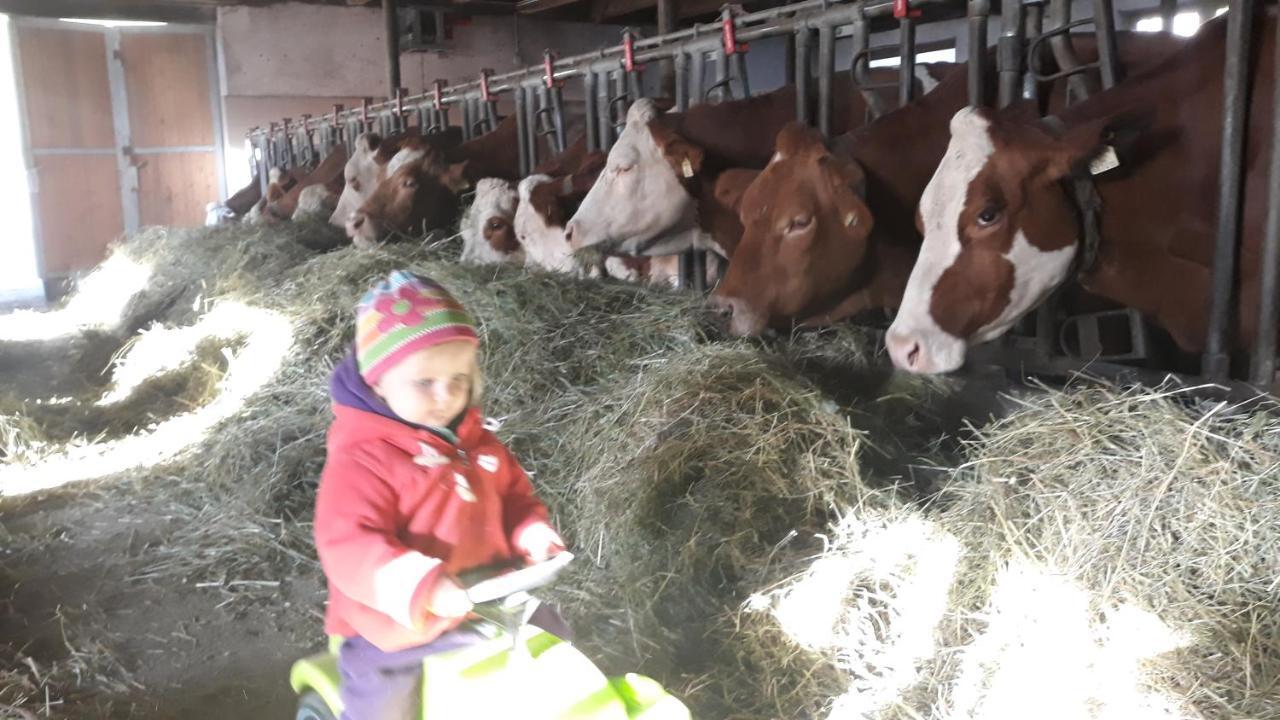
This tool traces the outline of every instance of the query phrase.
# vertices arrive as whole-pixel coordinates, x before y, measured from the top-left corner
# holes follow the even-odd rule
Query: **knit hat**
[[[395,270],[366,293],[357,306],[356,339],[356,355],[358,370],[368,384],[375,385],[385,372],[409,355],[425,348],[450,341],[461,340],[479,343],[473,319],[456,299],[444,288],[433,280],[402,270]]]

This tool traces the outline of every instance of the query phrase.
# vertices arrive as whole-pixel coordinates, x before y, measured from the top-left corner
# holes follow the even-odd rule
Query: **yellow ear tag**
[[[846,215],[845,220],[845,226],[851,227],[857,224],[858,218],[855,212],[851,212]]]
[[[694,173],[692,165],[689,159],[685,158],[682,162],[682,169],[684,178],[689,178],[693,177]]]

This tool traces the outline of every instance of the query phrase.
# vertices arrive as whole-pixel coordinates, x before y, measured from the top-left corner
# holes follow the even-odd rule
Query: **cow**
[[[712,241],[700,220],[698,192],[726,168],[762,169],[769,161],[777,132],[796,115],[796,97],[793,85],[742,100],[694,107],[683,113],[663,113],[648,100],[637,101],[628,112],[625,127],[610,152],[607,167],[567,226],[568,237],[575,248],[598,246],[606,252],[637,254],[672,254],[695,248],[726,252]],[[862,125],[868,113],[868,96],[853,92],[849,83],[836,83],[831,116],[832,126],[839,132]],[[877,70],[872,75],[877,83],[897,76],[895,71]],[[942,76],[950,71],[950,66],[935,71]]]
[[[516,120],[514,116],[503,119],[494,131],[451,148],[426,145],[420,142],[403,143],[382,168],[382,178],[355,211],[349,214],[346,221],[347,234],[360,246],[365,247],[393,233],[404,233],[447,227],[458,215],[458,195],[473,187],[481,179],[490,177],[507,180],[519,179],[519,152]]]
[[[1222,63],[1226,50],[1226,18],[1206,24],[1184,49],[1112,88],[1060,113],[1058,122],[1045,123],[1012,109],[999,113],[970,108],[960,110],[950,122],[950,144],[920,200],[918,216],[925,236],[899,311],[885,338],[895,366],[914,373],[944,373],[961,367],[968,346],[999,337],[1057,287],[1073,278],[1088,292],[1139,310],[1168,331],[1181,350],[1195,352],[1204,349],[1212,272],[1223,95]],[[1250,162],[1246,168],[1241,269],[1235,331],[1241,347],[1252,344],[1257,314],[1259,242],[1266,213],[1267,171],[1265,162]],[[1246,158],[1268,158],[1273,135],[1274,16],[1268,15],[1256,34],[1264,39],[1254,54],[1256,85],[1250,107]],[[1099,243],[1086,246],[1075,194],[1087,199],[1091,185],[1101,202]],[[1115,165],[1118,152],[1119,167],[1093,179],[1090,175]]]
[[[320,186],[339,193],[342,188],[344,168],[348,160],[348,155],[345,145],[339,144],[334,146],[326,157],[312,170],[304,175],[282,195],[268,204],[268,210],[271,215],[279,219],[293,219],[304,192],[313,187]],[[314,211],[316,197],[319,192],[313,190],[308,195],[308,212]]]
[[[921,243],[913,211],[947,147],[947,122],[968,101],[967,75],[956,72],[943,80],[933,92],[827,144],[814,132],[796,124],[780,132],[775,155],[743,197],[722,197],[723,204],[739,206],[745,230],[724,278],[709,302],[727,317],[731,334],[758,335],[767,328],[786,329],[796,325],[825,325],[869,310],[898,308]],[[1174,51],[1182,42],[1165,36],[1121,35],[1120,59],[1130,66],[1149,63]],[[1095,53],[1092,37],[1077,37],[1074,43],[1082,61],[1091,62]],[[1064,104],[1065,83],[1058,82],[1045,96],[1049,110]],[[995,89],[995,72],[987,74],[985,87]]]
[[[508,181],[496,178],[484,178],[476,184],[473,202],[464,215],[460,228],[463,241],[462,262],[472,264],[493,264],[506,262],[523,263],[525,255],[516,239],[514,224],[518,196],[515,187]]]
[[[415,129],[384,138],[374,133],[364,133],[357,137],[343,171],[344,183],[336,208],[330,218],[330,223],[344,228],[352,216],[387,175],[387,167],[403,145],[410,144],[439,156],[447,156],[461,140],[461,131],[455,127],[443,132],[422,135]]]
[[[277,210],[277,205],[293,187],[298,184],[301,174],[300,170],[296,169],[270,168],[268,175],[268,184],[266,192],[243,218],[244,222],[250,224],[259,224],[272,223],[289,220],[291,216],[279,214]]]

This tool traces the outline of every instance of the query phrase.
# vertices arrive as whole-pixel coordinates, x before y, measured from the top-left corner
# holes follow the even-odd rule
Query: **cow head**
[[[364,133],[357,137],[343,171],[345,182],[334,211],[330,217],[329,222],[343,228],[351,216],[361,206],[383,177],[389,156],[379,156],[379,150],[384,141],[378,134]]]
[[[339,198],[330,188],[323,184],[307,186],[300,192],[296,208],[292,216],[294,220],[314,220],[321,221],[331,216],[335,209]]]
[[[515,189],[509,181],[486,177],[477,183],[474,198],[463,219],[461,226],[463,241],[462,261],[471,264],[487,264],[511,261],[522,262],[523,258],[520,246],[516,239],[513,225],[517,206],[517,195]]]
[[[573,255],[573,251],[566,238],[565,223],[568,216],[565,186],[571,184],[571,177],[557,180],[545,175],[539,174],[527,177],[519,183],[519,202],[515,216],[515,225],[517,237],[526,257],[526,266],[541,268],[555,272],[574,273],[579,269]]]
[[[755,177],[747,177],[750,186],[742,190],[741,184],[717,182],[717,199],[738,211],[744,231],[725,276],[710,301],[729,319],[729,329],[734,335],[758,335],[768,327],[789,325],[829,310],[846,295],[866,256],[872,216],[864,200],[865,177],[860,166],[853,160],[836,156],[827,149],[820,134],[798,123],[789,124],[778,135],[775,154],[767,167]]]
[[[998,338],[1045,298],[1069,273],[1078,248],[1079,224],[1061,183],[1099,151],[1106,124],[1099,122],[1079,127],[1059,139],[1035,123],[968,107],[952,118],[950,146],[921,197],[918,216],[924,240],[898,312],[885,340],[895,366],[917,373],[946,373],[961,367],[968,345]]]
[[[569,239],[575,249],[595,246],[606,253],[665,254],[682,250],[688,247],[671,248],[671,239],[659,239],[696,228],[696,201],[685,185],[701,169],[703,150],[677,135],[660,114],[657,105],[649,99],[640,99],[630,108],[624,129],[608,154],[606,165],[566,228]]]
[[[446,227],[456,219],[458,207],[457,197],[439,180],[440,159],[437,154],[421,147],[408,147],[399,151],[387,164],[386,175],[356,212],[351,215],[346,224],[347,233],[358,247],[367,247],[393,233],[412,233]]]

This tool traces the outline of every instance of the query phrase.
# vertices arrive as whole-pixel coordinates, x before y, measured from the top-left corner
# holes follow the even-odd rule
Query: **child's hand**
[[[426,610],[435,616],[447,618],[462,617],[471,611],[473,605],[464,589],[451,577],[445,576],[440,579],[432,593]]]
[[[533,562],[543,562],[566,550],[566,544],[557,532],[545,523],[539,523],[525,528],[519,535],[516,541],[516,549]]]

